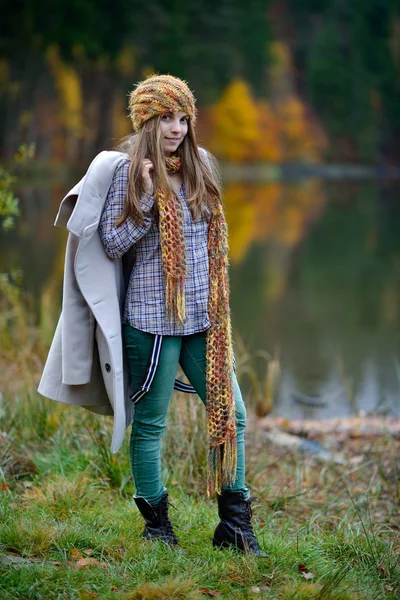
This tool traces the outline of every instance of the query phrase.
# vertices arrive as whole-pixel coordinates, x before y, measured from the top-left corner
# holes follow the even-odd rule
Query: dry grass
[[[0,409],[0,597],[5,600],[108,598],[136,599],[221,597],[230,599],[265,598],[276,600],[379,600],[400,598],[399,490],[400,480],[398,465],[399,441],[389,437],[343,438],[325,437],[322,442],[333,451],[341,451],[347,462],[339,466],[277,447],[265,439],[254,415],[250,417],[247,438],[247,478],[252,494],[259,497],[253,520],[259,541],[270,557],[265,561],[212,549],[210,540],[217,521],[215,502],[206,498],[206,413],[199,399],[177,394],[172,403],[163,448],[163,475],[176,511],[170,513],[181,545],[172,551],[161,544],[145,543],[141,538],[143,524],[130,498],[134,490],[129,467],[127,440],[117,456],[110,454],[111,420],[45,400],[32,391],[44,357],[44,337],[29,325],[9,329],[0,353],[2,401]],[[92,559],[86,568],[76,569],[79,557]]]

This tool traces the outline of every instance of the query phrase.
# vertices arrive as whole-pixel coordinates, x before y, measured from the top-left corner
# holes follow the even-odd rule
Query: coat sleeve
[[[128,175],[129,163],[125,162],[115,172],[107,197],[99,225],[99,234],[107,255],[111,258],[120,258],[137,242],[147,233],[153,222],[153,217],[151,210],[154,204],[154,197],[144,193],[141,200],[141,207],[144,214],[144,220],[142,224],[136,224],[129,216],[121,225],[116,226],[116,222],[122,213],[124,206],[128,182]]]

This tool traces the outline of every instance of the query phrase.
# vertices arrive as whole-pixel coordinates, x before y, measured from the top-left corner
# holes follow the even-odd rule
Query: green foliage
[[[10,172],[0,165],[0,229],[8,230],[14,226],[16,217],[20,215],[19,204],[19,200],[14,196],[13,189],[17,180]],[[15,157],[14,166],[24,162],[30,159],[34,156],[35,148],[33,144],[30,145],[22,144],[19,149]]]
[[[64,57],[70,58],[79,50],[84,51],[85,55],[91,59],[96,59],[105,55],[115,57],[118,51],[122,48],[135,16],[133,8],[134,3],[123,0],[115,0],[111,3],[103,1],[87,0],[71,0],[55,3],[50,0],[37,1],[33,0],[23,3],[6,0],[2,3],[2,19],[4,35],[0,45],[0,54],[5,55],[16,52],[19,54],[22,47],[25,53],[27,48],[44,50],[54,44],[58,44]]]
[[[293,55],[295,67],[288,80],[312,107],[311,113],[320,118],[332,142],[334,158],[374,160],[381,156],[398,157],[398,140],[400,133],[400,1],[383,2],[379,0],[287,0],[284,10],[270,0],[223,0],[217,3],[212,0],[188,0],[184,3],[156,0],[145,3],[134,0],[115,0],[112,4],[93,0],[76,0],[56,2],[32,0],[26,3],[4,0],[2,7],[3,34],[0,46],[0,86],[10,98],[21,96],[16,126],[3,124],[5,145],[9,131],[15,131],[29,120],[30,97],[42,68],[41,61],[51,49],[58,49],[64,80],[71,76],[62,89],[64,100],[74,98],[72,73],[78,82],[89,74],[101,77],[103,91],[105,72],[110,79],[109,88],[122,93],[148,72],[169,72],[187,79],[195,92],[201,106],[215,103],[229,84],[239,78],[247,82],[257,98],[266,98],[268,90],[268,71],[272,41],[286,44]],[[83,106],[88,105],[90,85],[84,84]],[[83,125],[79,123],[72,129],[81,131]],[[284,88],[286,75],[280,79]],[[108,138],[109,131],[101,133]]]
[[[31,48],[43,53],[48,48],[54,45],[59,46],[62,57],[70,60],[82,55],[93,63],[99,59],[112,64],[127,44],[132,44],[137,53],[139,72],[149,68],[185,77],[195,85],[198,97],[204,99],[210,94],[214,100],[217,92],[234,76],[245,76],[257,90],[262,89],[269,35],[267,16],[269,0],[252,0],[245,4],[240,0],[232,0],[215,3],[211,0],[188,0],[184,3],[173,3],[161,0],[144,3],[137,0],[116,0],[112,3],[89,0],[71,0],[58,2],[31,0],[24,8],[17,1],[5,0],[2,10],[2,28],[5,33],[0,43],[0,56],[21,56],[21,48]]]
[[[383,3],[379,0],[357,0],[350,2],[327,0],[321,2],[307,1],[289,3],[299,43],[295,57],[302,71],[301,79],[305,92],[335,140],[347,144],[347,154],[373,160],[396,139],[400,131],[400,91],[398,83],[400,77],[397,47],[394,43],[396,32],[395,25],[400,16],[399,2]]]
[[[19,202],[12,192],[12,188],[16,181],[16,178],[9,174],[4,168],[0,166],[0,228],[6,230],[12,228],[15,222],[15,218],[19,215]]]

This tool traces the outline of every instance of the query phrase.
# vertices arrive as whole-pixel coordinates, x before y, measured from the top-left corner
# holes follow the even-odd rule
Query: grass
[[[398,529],[398,473],[394,465],[398,444],[395,440],[381,439],[364,447],[365,462],[357,467],[322,465],[312,459],[285,453],[266,444],[261,434],[253,427],[248,436],[248,478],[252,493],[258,495],[260,502],[254,509],[254,526],[261,545],[269,555],[269,559],[258,559],[211,548],[211,537],[218,521],[215,501],[205,496],[205,420],[201,402],[179,395],[174,400],[164,446],[164,475],[174,507],[170,512],[180,543],[179,549],[141,540],[143,524],[131,498],[134,489],[129,473],[127,442],[117,456],[110,455],[110,423],[80,410],[62,406],[32,394],[3,401],[0,434],[0,595],[3,600],[117,598],[128,600],[219,598],[352,600],[398,599],[400,593],[400,577]],[[345,449],[349,457],[360,452],[360,440],[352,440]]]
[[[247,478],[251,493],[260,499],[254,510],[253,524],[260,544],[269,556],[268,560],[212,549],[211,539],[218,520],[215,500],[206,498],[206,424],[204,408],[198,399],[178,394],[172,402],[163,451],[164,481],[175,509],[169,511],[181,545],[171,550],[162,544],[142,541],[143,522],[132,500],[134,489],[130,475],[127,440],[117,455],[110,454],[111,424],[108,419],[43,399],[33,391],[48,346],[47,323],[39,328],[28,319],[17,296],[0,314],[0,350],[0,402],[0,600],[83,600],[91,598],[128,600],[195,599],[204,598],[294,600],[394,600],[400,598],[399,527],[400,475],[398,465],[399,441],[388,437],[365,439],[329,440],[347,457],[347,464],[338,466],[288,452],[266,441],[249,406],[249,425],[247,437]],[[249,377],[250,361],[244,353],[237,364]]]

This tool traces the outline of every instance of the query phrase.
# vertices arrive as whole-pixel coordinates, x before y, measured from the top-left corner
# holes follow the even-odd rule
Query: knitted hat
[[[139,130],[144,122],[155,116],[175,112],[184,112],[188,114],[193,125],[196,120],[195,98],[185,81],[170,75],[152,75],[140,82],[139,82],[131,93],[129,103],[130,115],[135,131]]]

